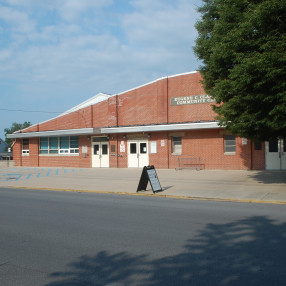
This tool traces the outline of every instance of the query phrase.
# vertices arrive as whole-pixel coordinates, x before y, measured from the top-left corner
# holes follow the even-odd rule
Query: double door
[[[148,144],[148,140],[132,140],[128,141],[128,167],[140,168],[148,165],[149,163]]]
[[[282,138],[271,141],[265,143],[266,161],[266,169],[269,170],[286,170],[286,140]]]
[[[102,168],[106,167],[107,169],[109,166],[109,146],[108,142],[93,142],[92,145],[92,167],[97,167]]]

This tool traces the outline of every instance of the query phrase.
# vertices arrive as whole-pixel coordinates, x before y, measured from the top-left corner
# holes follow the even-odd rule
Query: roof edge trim
[[[62,136],[66,136],[85,135],[100,134],[100,128],[83,128],[81,129],[72,129],[62,130],[46,131],[32,132],[7,134],[7,138],[12,138],[10,139],[19,138],[26,138],[43,137]]]
[[[138,86],[127,90],[116,94],[117,95],[121,95],[128,92],[135,90],[140,88],[154,83],[164,79],[171,78],[179,76],[187,75],[197,73],[200,71],[192,71],[190,72],[184,72],[186,73],[177,74],[169,76],[165,76],[152,81]]]
[[[148,132],[172,131],[190,130],[207,129],[214,129],[225,128],[221,126],[220,126],[217,121],[216,122],[212,122],[192,123],[175,124],[153,125],[139,126],[117,127],[113,127],[101,128],[101,133],[104,134],[127,133]]]

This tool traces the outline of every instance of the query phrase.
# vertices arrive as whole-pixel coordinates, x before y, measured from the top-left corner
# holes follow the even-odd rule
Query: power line
[[[14,109],[4,109],[0,108],[0,111],[4,111],[15,112],[27,112],[32,113],[30,112],[37,113],[51,113],[58,114],[63,112],[46,111],[36,110],[38,111],[34,110],[26,110],[16,109],[18,110]]]

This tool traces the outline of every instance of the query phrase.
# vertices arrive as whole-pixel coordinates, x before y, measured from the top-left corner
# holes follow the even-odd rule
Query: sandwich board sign
[[[154,194],[156,192],[162,191],[162,190],[157,174],[154,166],[153,165],[151,166],[144,166],[142,172],[140,180],[138,185],[137,192],[144,190],[146,191],[148,183],[149,181],[152,188]]]

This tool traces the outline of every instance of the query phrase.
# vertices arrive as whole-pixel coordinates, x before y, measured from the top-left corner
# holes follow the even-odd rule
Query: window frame
[[[224,155],[235,155],[236,153],[236,136],[231,134],[225,134],[223,137],[224,153]],[[228,148],[234,148],[234,150],[228,150]]]
[[[79,153],[79,136],[60,136],[54,137],[50,136],[52,137],[40,137],[39,140],[39,154],[42,155],[49,155],[47,156],[56,155],[78,155]],[[55,148],[56,146],[55,141],[57,141],[57,148]],[[41,144],[42,142],[47,144]],[[57,138],[57,140],[54,139]]]
[[[172,147],[171,151],[172,153],[170,154],[175,155],[177,156],[182,155],[183,152],[182,151],[183,147],[182,149],[182,136],[172,136],[172,144],[171,149]],[[178,149],[180,150],[177,150]]]
[[[21,143],[22,149],[22,155],[27,156],[29,156],[29,138],[23,138]],[[26,143],[23,142],[26,141]],[[27,147],[28,145],[28,149]],[[24,148],[25,147],[27,148]]]

